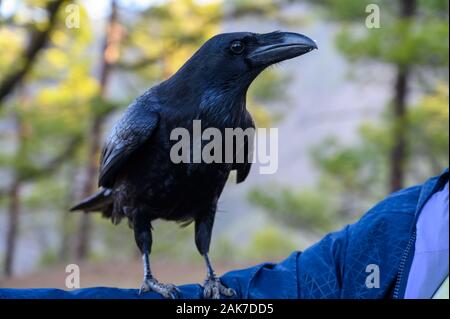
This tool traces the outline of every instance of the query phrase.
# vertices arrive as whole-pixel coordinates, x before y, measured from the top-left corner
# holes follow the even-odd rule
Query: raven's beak
[[[247,56],[251,64],[257,66],[266,66],[289,59],[302,55],[318,48],[316,42],[304,35],[290,32],[277,32],[273,33],[265,34],[260,35],[261,44],[252,52]]]

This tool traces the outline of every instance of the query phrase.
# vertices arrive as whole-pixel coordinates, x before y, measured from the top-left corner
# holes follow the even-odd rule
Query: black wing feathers
[[[245,138],[243,145],[236,145],[236,158],[240,152],[244,152],[244,163],[234,163],[232,167],[233,170],[236,170],[237,174],[236,182],[239,183],[243,182],[247,177],[250,171],[252,163],[250,159],[252,158],[253,150],[253,140],[254,136],[252,135],[250,140]],[[251,116],[247,111],[243,124],[242,122],[242,129],[245,130],[249,128],[255,129],[255,125]],[[250,152],[250,157],[249,155]]]
[[[114,180],[116,175],[119,170],[134,152],[148,140],[158,125],[159,119],[159,114],[155,112],[150,111],[143,106],[138,104],[132,104],[128,109],[120,121],[116,124],[103,149],[100,167],[99,186],[110,187],[114,184]]]

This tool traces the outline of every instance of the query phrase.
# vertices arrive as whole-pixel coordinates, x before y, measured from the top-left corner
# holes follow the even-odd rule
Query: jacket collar
[[[447,168],[439,175],[431,178],[424,183],[421,188],[416,208],[414,220],[412,227],[410,240],[412,243],[412,247],[406,250],[404,254],[406,267],[405,266],[405,271],[400,271],[400,278],[398,283],[399,287],[399,292],[396,297],[394,292],[394,298],[399,298],[403,299],[406,290],[407,280],[412,263],[415,250],[414,244],[416,239],[416,227],[417,221],[423,208],[425,204],[430,198],[434,194],[445,186],[449,179],[449,169]]]
[[[425,204],[431,196],[445,186],[445,185],[449,180],[449,170],[447,167],[440,175],[433,177],[428,180],[422,185],[415,214],[416,218],[416,221]]]

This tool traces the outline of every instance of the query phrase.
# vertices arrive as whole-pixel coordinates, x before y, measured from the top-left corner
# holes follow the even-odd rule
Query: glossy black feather
[[[111,187],[114,183],[117,172],[122,169],[127,160],[137,150],[148,140],[158,125],[159,118],[159,114],[148,107],[135,102],[131,104],[121,119],[114,127],[111,134],[107,140],[104,146],[100,162],[99,186],[107,187]]]
[[[235,161],[232,166],[232,170],[236,170],[236,183],[242,183],[246,179],[250,171],[252,164],[251,159],[252,161],[253,147],[253,141],[254,135],[253,138],[245,138],[243,145],[236,145],[236,157],[240,158],[239,157],[240,153],[243,153],[242,157],[244,160],[243,162],[239,162]],[[242,125],[243,129],[251,128],[255,130],[255,125],[249,113],[246,113],[246,117]]]

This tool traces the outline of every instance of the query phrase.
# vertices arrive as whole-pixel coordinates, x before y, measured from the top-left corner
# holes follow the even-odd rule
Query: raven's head
[[[229,88],[233,87],[246,89],[257,76],[267,67],[276,63],[302,55],[311,51],[317,48],[317,44],[312,39],[300,34],[289,32],[275,32],[263,34],[259,34],[247,32],[238,32],[236,33],[226,33],[217,35],[208,40],[186,63],[177,73],[176,77],[188,81],[194,81],[203,88],[213,86],[225,86]]]

